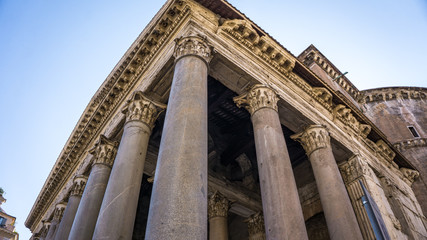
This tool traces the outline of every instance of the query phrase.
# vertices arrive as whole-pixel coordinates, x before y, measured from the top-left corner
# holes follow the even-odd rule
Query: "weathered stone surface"
[[[164,124],[151,201],[147,226],[146,239],[207,239],[207,190],[207,144],[207,70],[206,53],[210,54],[210,50],[203,42],[203,38],[193,37],[183,38],[177,41],[178,44],[183,43],[185,48],[193,49],[189,55],[181,56],[183,46],[177,45],[177,53],[179,58],[175,65],[175,69],[166,117]]]
[[[334,157],[331,147],[329,134],[323,125],[312,125],[303,132],[292,136],[292,138],[300,141],[306,151],[311,163],[319,192],[322,205],[327,223],[330,236],[331,239],[363,239],[349,198]]]
[[[228,211],[230,207],[230,202],[223,196],[218,192],[216,192],[209,197],[208,205],[209,225],[209,240],[228,240],[228,225],[227,221],[228,215]]]

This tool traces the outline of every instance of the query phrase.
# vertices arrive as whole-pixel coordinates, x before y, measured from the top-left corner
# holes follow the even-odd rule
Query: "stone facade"
[[[1,192],[0,193],[0,239],[3,240],[18,240],[19,236],[17,232],[15,232],[15,224],[16,218],[6,213],[1,207],[1,206],[6,200],[3,196],[3,191],[0,187]]]
[[[425,215],[422,210],[420,190],[426,189],[422,182],[425,166],[424,159],[426,119],[423,89],[401,90],[400,94],[360,91],[312,45],[296,58],[258,26],[224,0],[168,0],[110,74],[92,99],[65,146],[37,199],[26,221],[26,226],[40,239],[106,239],[208,239],[331,239],[375,239],[371,225],[362,204],[359,180],[363,182],[378,206],[388,232],[392,239],[427,239]],[[384,119],[391,115],[401,125],[391,130]]]

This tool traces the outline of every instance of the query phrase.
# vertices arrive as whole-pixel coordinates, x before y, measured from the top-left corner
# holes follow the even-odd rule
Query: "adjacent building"
[[[259,26],[224,0],[168,0],[132,45],[90,101],[50,173],[25,223],[33,234],[33,239],[254,239],[376,239],[361,199],[363,194],[360,182],[364,184],[378,207],[385,228],[392,239],[426,239],[426,165],[427,89],[404,87],[360,91],[313,45],[295,57]]]
[[[6,213],[1,207],[1,206],[6,200],[3,196],[3,191],[1,188],[0,197],[0,240],[17,240],[19,239],[19,235],[15,231],[15,222],[16,218]]]

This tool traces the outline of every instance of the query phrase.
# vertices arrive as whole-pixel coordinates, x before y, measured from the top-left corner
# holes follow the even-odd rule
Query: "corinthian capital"
[[[100,139],[99,140],[95,145],[89,152],[90,154],[94,155],[93,165],[96,164],[103,164],[112,167],[113,163],[117,150],[118,142],[112,141],[111,141],[106,137],[104,135],[100,135]]]
[[[402,167],[400,170],[402,173],[404,177],[404,180],[411,186],[412,184],[419,176],[420,175],[418,171]]]
[[[198,57],[202,59],[208,64],[212,58],[212,47],[207,43],[206,38],[207,37],[197,36],[188,36],[186,37],[182,37],[175,39],[176,45],[175,44],[174,56],[176,60],[174,61],[176,61],[181,58],[181,57],[190,55]]]
[[[319,125],[312,125],[300,133],[292,135],[291,138],[301,143],[308,156],[313,152],[318,149],[320,149],[330,147],[330,138],[329,133],[326,128],[325,126]]]
[[[257,84],[251,88],[248,92],[239,96],[232,98],[238,107],[245,107],[250,113],[252,115],[258,110],[262,108],[269,108],[274,109],[277,113],[278,109],[277,105],[278,99],[277,94],[270,88],[261,84]]]
[[[71,191],[71,196],[82,196],[88,178],[86,176],[82,175],[77,175],[74,177],[73,184]]]
[[[146,124],[152,129],[157,118],[165,109],[166,105],[151,100],[144,96],[142,92],[138,91],[133,94],[131,99],[127,103],[122,110],[123,113],[126,114],[126,122],[133,121],[140,121]]]
[[[56,204],[54,212],[53,220],[55,220],[60,221],[63,215],[67,203],[66,202],[62,202],[57,204]]]
[[[230,202],[222,195],[218,192],[216,192],[209,198],[208,205],[208,211],[209,219],[215,217],[227,217],[228,215],[228,211],[230,206]]]
[[[247,222],[249,235],[249,239],[254,240],[264,240],[265,238],[265,233],[264,220],[263,216],[261,212],[257,212],[259,213],[254,214],[244,221]]]

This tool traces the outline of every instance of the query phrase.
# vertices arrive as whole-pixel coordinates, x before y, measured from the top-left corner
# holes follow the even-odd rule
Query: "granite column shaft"
[[[199,36],[188,36],[176,40],[175,55],[175,68],[165,121],[162,136],[153,187],[146,234],[146,239],[154,240],[175,239],[207,239],[207,190],[207,87],[208,65],[211,50],[203,38]]]
[[[321,125],[312,125],[303,132],[292,136],[292,138],[298,140],[305,149],[311,163],[325,217],[330,237],[332,240],[345,239],[363,239],[346,189],[332,151],[329,134],[325,127]]]

